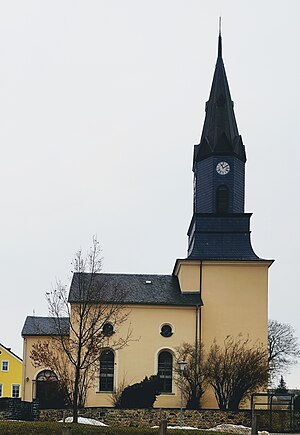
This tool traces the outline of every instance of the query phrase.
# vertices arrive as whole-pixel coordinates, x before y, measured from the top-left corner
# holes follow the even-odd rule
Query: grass
[[[55,422],[28,422],[6,421],[0,421],[0,435],[61,435],[62,433],[63,424]],[[126,427],[122,428],[112,427],[101,427],[78,424],[69,424],[66,426],[71,427],[71,434],[74,435],[146,435],[158,435],[158,429],[138,428],[132,428]],[[168,435],[207,435],[208,432],[191,430],[168,430]],[[227,435],[223,433],[214,432],[214,435]]]

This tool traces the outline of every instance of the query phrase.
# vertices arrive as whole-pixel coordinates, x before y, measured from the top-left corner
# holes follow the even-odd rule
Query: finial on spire
[[[222,58],[222,44],[221,27],[221,15],[219,18],[219,29],[218,46],[218,58]]]

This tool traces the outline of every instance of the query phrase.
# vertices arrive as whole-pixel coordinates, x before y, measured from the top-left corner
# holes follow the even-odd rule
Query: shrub
[[[57,435],[61,435],[63,426],[62,423],[52,422],[27,422],[5,421],[0,421],[0,431],[1,435]],[[79,424],[70,424],[72,435],[157,435],[159,429],[123,427],[102,427]],[[172,430],[172,435],[195,435],[197,434],[206,435],[207,432],[191,430]],[[223,435],[225,434],[216,433],[213,435]]]
[[[152,408],[158,394],[160,394],[160,384],[161,384],[159,376],[155,376],[145,377],[144,380],[139,383],[134,384],[125,388],[122,393],[116,404],[116,408]]]

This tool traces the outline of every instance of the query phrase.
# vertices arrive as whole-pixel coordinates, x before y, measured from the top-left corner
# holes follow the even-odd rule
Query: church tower
[[[258,258],[251,247],[250,236],[250,220],[251,214],[244,213],[245,175],[246,152],[237,125],[234,112],[234,106],[231,96],[222,57],[222,38],[220,33],[218,43],[218,55],[209,99],[206,104],[206,114],[202,133],[199,145],[195,145],[193,162],[194,182],[194,201],[193,216],[188,232],[188,259],[204,259],[253,260]]]
[[[268,270],[273,261],[260,258],[255,253],[250,242],[250,223],[251,213],[244,212],[245,192],[245,175],[246,153],[238,128],[222,56],[222,37],[219,33],[217,59],[210,93],[205,110],[205,119],[199,144],[194,147],[193,165],[194,179],[194,200],[193,215],[188,231],[188,249],[187,258],[176,260],[173,275],[177,276],[182,294],[192,294],[198,297],[197,313],[195,321],[195,342],[203,344],[206,352],[214,341],[222,346],[227,336],[248,338],[251,343],[262,344],[267,350],[268,322]],[[214,395],[208,391],[205,396],[204,407],[215,407]]]

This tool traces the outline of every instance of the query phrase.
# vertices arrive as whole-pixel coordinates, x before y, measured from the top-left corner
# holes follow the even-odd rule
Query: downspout
[[[25,337],[23,339],[23,358],[22,377],[22,387],[21,396],[21,400],[25,401],[25,391],[26,373],[27,366],[26,363],[27,345],[27,341]]]
[[[202,300],[202,290],[203,272],[203,263],[201,259],[200,262],[200,277],[199,294],[200,301],[199,320],[199,342],[201,346],[202,340],[202,313],[201,308],[203,303]]]
[[[200,260],[200,275],[199,292],[199,296],[200,300],[198,304],[196,304],[196,309],[195,316],[196,314],[195,330],[196,328],[195,335],[195,370],[197,374],[198,366],[198,357],[199,343],[201,347],[202,337],[202,319],[201,315],[202,297],[202,260]]]

